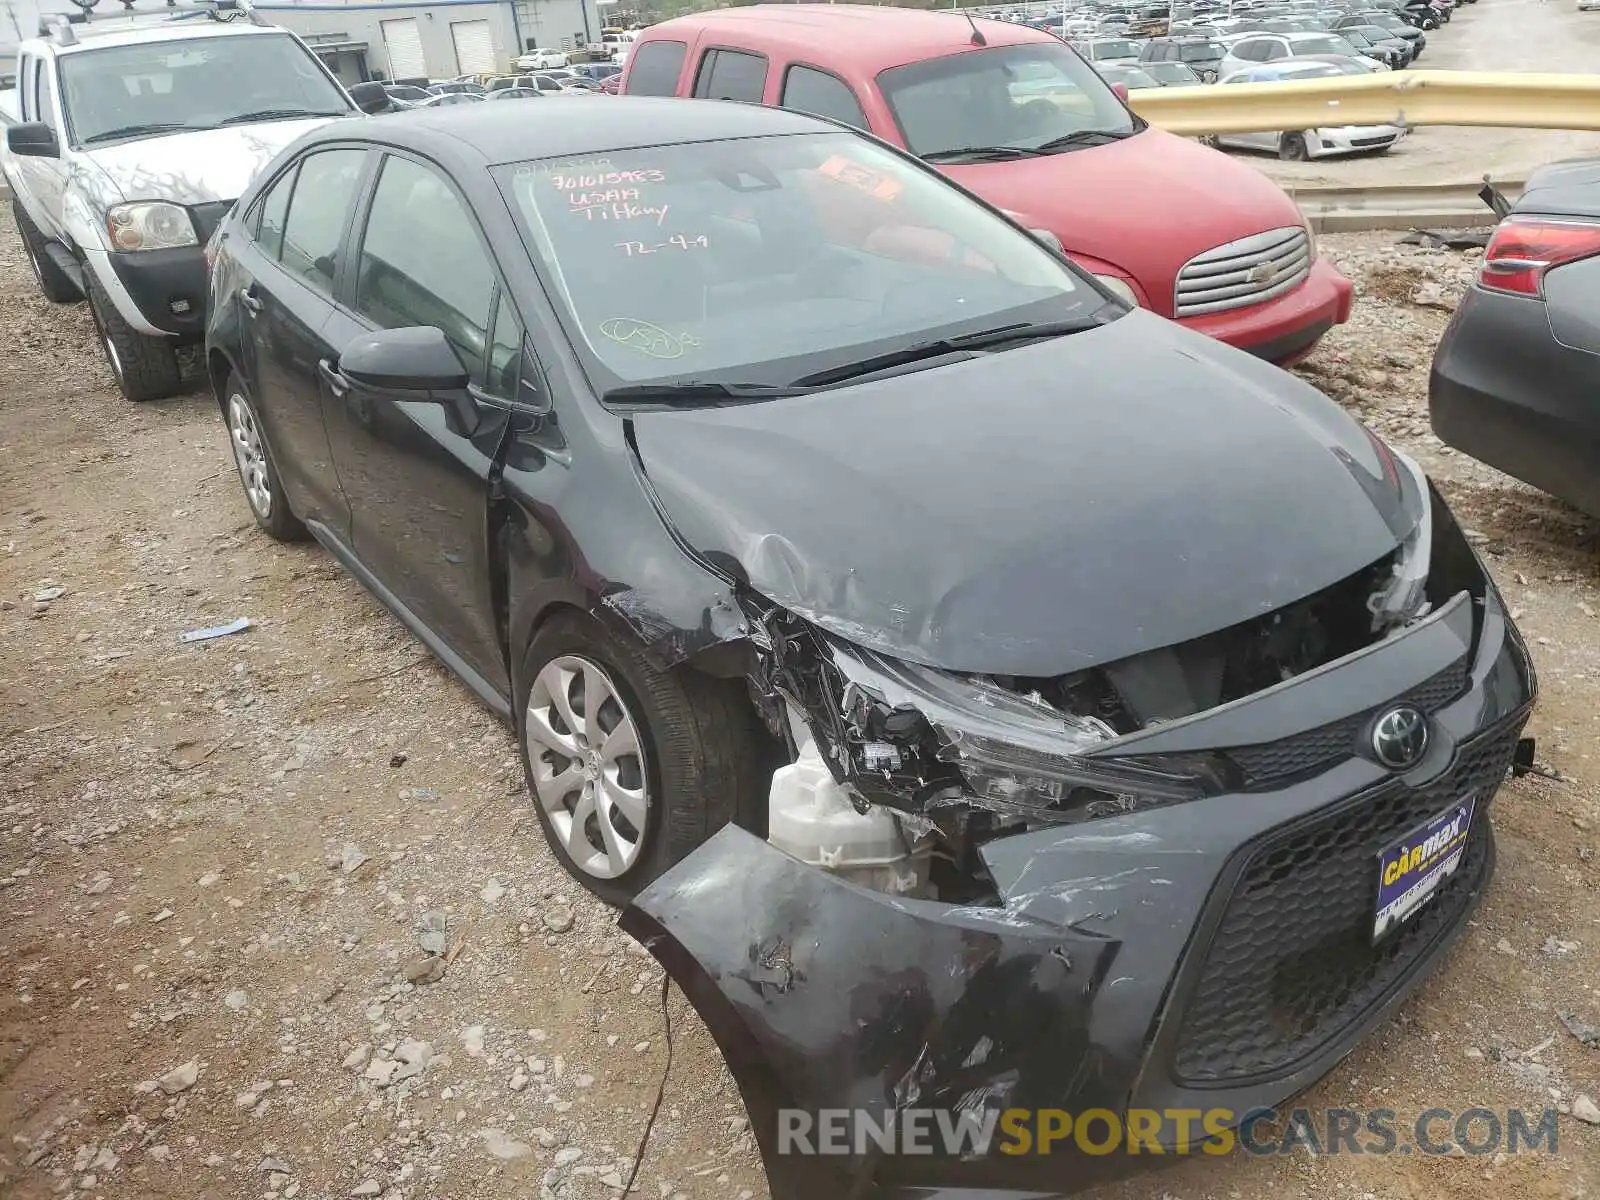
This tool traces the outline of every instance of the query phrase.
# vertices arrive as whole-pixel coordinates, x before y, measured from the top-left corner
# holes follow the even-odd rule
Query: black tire
[[[1286,132],[1281,136],[1278,151],[1278,156],[1281,160],[1301,162],[1309,160],[1310,156],[1308,147],[1303,134],[1296,132]]]
[[[13,198],[12,206],[15,223],[40,291],[51,303],[80,303],[85,298],[77,285],[45,252],[48,240],[32,221],[20,203]]]
[[[220,399],[223,416],[240,481],[257,526],[274,540],[288,542],[306,540],[308,531],[289,506],[269,447],[259,421],[255,403],[238,375],[230,372]]]
[[[588,615],[568,611],[552,618],[535,635],[524,654],[516,699],[516,726],[530,797],[554,856],[573,877],[605,902],[620,907],[669,867],[696,849],[738,814],[764,813],[776,758],[774,742],[759,721],[743,681],[714,679],[686,668],[663,672],[649,662],[636,642],[619,640]],[[584,869],[564,846],[540,795],[528,737],[529,701],[541,671],[563,658],[583,659],[600,669],[636,727],[639,752],[635,768],[643,778],[647,798],[643,835],[633,839],[637,855],[629,868],[607,879]],[[540,747],[541,765],[551,772],[564,768]]]
[[[87,294],[103,353],[124,396],[130,401],[141,402],[166,398],[182,392],[181,374],[172,340],[164,337],[151,337],[134,330],[122,317],[91,272],[85,268]]]

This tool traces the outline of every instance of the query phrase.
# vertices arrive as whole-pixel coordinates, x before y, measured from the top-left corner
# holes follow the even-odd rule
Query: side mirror
[[[357,337],[345,349],[339,359],[339,371],[354,383],[376,389],[425,392],[460,391],[468,386],[468,374],[441,329],[429,326],[383,330]]]
[[[356,84],[349,88],[350,97],[361,111],[369,115],[375,115],[389,111],[391,107],[390,98],[380,83],[370,81]]]
[[[1129,101],[1129,91],[1126,85],[1120,82],[1111,84],[1111,89],[1121,101],[1126,105]]]
[[[22,157],[60,158],[60,147],[54,131],[45,123],[31,122],[9,126],[6,131],[7,147],[11,154]]]

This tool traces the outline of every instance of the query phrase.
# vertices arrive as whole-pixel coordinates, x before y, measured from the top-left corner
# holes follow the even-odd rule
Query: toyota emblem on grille
[[[1250,268],[1246,275],[1247,282],[1251,284],[1264,287],[1269,285],[1277,278],[1278,268],[1274,263],[1269,261],[1260,263]]]
[[[1397,771],[1409,769],[1422,759],[1428,744],[1428,726],[1425,716],[1415,707],[1405,705],[1392,708],[1379,715],[1372,729],[1371,740],[1374,754],[1383,765]]]

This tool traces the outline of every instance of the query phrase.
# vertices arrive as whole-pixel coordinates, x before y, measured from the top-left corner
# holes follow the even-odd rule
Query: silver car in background
[[[1340,155],[1386,152],[1407,134],[1406,126],[1393,124],[1374,125],[1340,125],[1301,130],[1220,134],[1208,140],[1214,145],[1276,152],[1280,160],[1299,161]],[[1351,72],[1330,61],[1291,60],[1237,71],[1223,78],[1218,86],[1334,77]]]

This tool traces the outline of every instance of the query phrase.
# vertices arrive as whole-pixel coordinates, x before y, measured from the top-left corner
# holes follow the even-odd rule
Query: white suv
[[[143,17],[72,23],[60,15],[43,18],[40,37],[22,43],[18,61],[19,123],[8,127],[0,165],[13,193],[16,222],[39,286],[52,302],[88,300],[106,356],[126,398],[143,401],[174,394],[182,387],[174,348],[203,340],[207,285],[204,243],[257,171],[297,136],[330,119],[388,106],[380,85],[364,83],[348,93],[298,37],[227,1],[198,10],[162,9]]]

